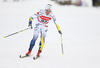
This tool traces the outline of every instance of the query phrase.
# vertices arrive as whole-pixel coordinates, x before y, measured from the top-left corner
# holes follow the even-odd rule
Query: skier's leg
[[[44,44],[45,40],[45,36],[43,40],[43,38],[42,34],[41,36],[41,40],[39,44],[39,49],[37,55],[38,56],[40,56],[40,54],[42,51]]]
[[[38,35],[39,34],[35,34],[33,37],[33,39],[31,40],[29,49],[32,50],[35,44],[36,39],[37,41]]]
[[[39,44],[39,50],[42,50],[45,42],[45,37],[47,37],[41,34],[41,40]]]
[[[30,43],[29,50],[28,48],[28,53],[26,53],[26,55],[30,55],[31,52],[33,48],[38,37],[39,31],[36,27],[34,30],[34,34],[33,38]]]
[[[38,56],[40,56],[40,54],[42,51],[45,41],[46,34],[47,30],[47,27],[45,30],[44,28],[41,32],[41,40],[39,45],[39,49],[37,55]]]

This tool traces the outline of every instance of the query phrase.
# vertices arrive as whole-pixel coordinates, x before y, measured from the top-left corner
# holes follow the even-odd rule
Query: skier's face
[[[51,9],[46,9],[46,15],[49,15],[51,11]]]

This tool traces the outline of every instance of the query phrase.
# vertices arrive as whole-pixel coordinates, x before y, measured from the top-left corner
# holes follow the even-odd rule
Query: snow
[[[4,2],[0,1],[0,68],[100,68],[100,7],[96,8],[92,7],[85,7],[67,6],[68,5],[61,6],[52,1],[46,0],[42,0],[40,3],[40,0],[24,0],[26,1],[14,2],[10,1],[8,2]],[[32,30],[28,30],[23,32],[7,38],[4,38],[2,37],[10,34],[21,30],[27,28],[28,24],[29,17],[41,9],[44,9],[45,5],[49,3],[51,3],[53,6],[53,11],[57,19],[57,22],[60,26],[61,30],[63,34],[64,55],[65,56],[62,56],[61,47],[60,35],[58,33],[53,21],[50,21],[49,25],[49,29],[46,38],[46,42],[44,46],[43,51],[41,54],[41,56],[39,59],[35,60],[32,59],[36,54],[38,50],[38,46],[40,39],[39,37],[30,57],[22,59],[19,58],[19,55],[25,55],[25,54],[27,51],[31,40],[33,36],[33,28]],[[33,21],[33,27],[34,25],[34,24],[36,20]]]

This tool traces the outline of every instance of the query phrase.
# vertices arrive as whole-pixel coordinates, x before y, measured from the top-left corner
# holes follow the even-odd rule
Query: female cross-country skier
[[[31,18],[30,16],[28,29],[32,29],[32,23],[33,19],[37,18],[37,20],[34,28],[34,32],[33,39],[31,40],[29,48],[27,54],[26,52],[26,56],[29,56],[30,55],[33,48],[40,32],[41,35],[41,40],[39,44],[39,49],[37,55],[39,58],[41,51],[42,53],[42,49],[44,45],[45,41],[46,34],[48,29],[48,24],[50,20],[53,20],[55,25],[56,25],[57,28],[59,33],[62,34],[60,28],[59,29],[59,25],[56,24],[56,19],[52,12],[51,7],[52,9],[52,5],[51,4],[47,4],[44,10],[40,10],[40,11],[36,13],[38,14],[34,14]]]

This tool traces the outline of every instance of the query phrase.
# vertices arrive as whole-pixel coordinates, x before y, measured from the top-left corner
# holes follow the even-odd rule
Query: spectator
[[[13,0],[16,1],[20,1],[18,0]]]

